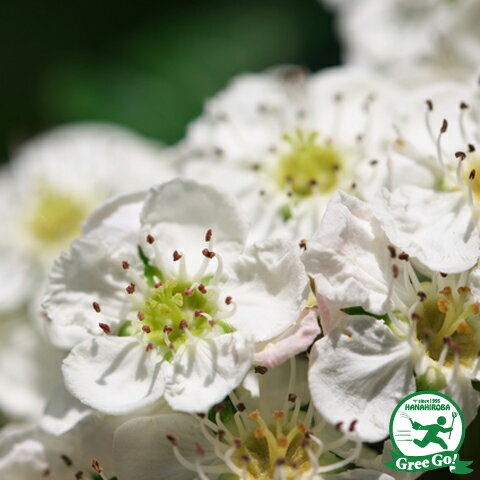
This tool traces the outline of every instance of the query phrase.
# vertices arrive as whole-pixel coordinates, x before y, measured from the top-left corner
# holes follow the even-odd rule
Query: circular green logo
[[[442,393],[430,391],[420,391],[405,397],[397,406],[393,412],[390,422],[390,434],[393,445],[402,454],[409,457],[422,457],[446,451],[457,453],[463,442],[465,434],[465,424],[462,412],[454,401]]]

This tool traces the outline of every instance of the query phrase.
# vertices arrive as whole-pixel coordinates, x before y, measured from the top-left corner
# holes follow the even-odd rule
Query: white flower
[[[41,413],[48,392],[61,378],[59,364],[64,354],[50,347],[43,337],[43,318],[40,313],[40,297],[43,293],[45,278],[54,260],[80,232],[80,224],[96,206],[110,196],[149,186],[154,181],[165,181],[173,176],[172,154],[122,128],[98,124],[86,124],[59,128],[26,143],[14,156],[9,166],[0,172],[0,217],[2,228],[0,243],[0,344],[0,391],[0,407],[9,415],[35,418]]]
[[[480,272],[477,266],[470,272],[446,275],[422,267],[420,275],[408,255],[390,243],[368,205],[346,194],[338,193],[331,202],[316,236],[308,243],[305,258],[308,273],[314,278],[320,307],[323,330],[329,334],[314,344],[309,375],[310,388],[316,406],[331,422],[358,419],[357,433],[366,441],[378,441],[388,436],[388,423],[392,410],[405,395],[419,389],[443,391],[453,398],[461,407],[468,422],[473,419],[480,404],[480,397],[471,384],[480,378],[479,352],[480,348]]]
[[[419,81],[427,82],[436,79],[463,79],[475,75],[480,59],[480,36],[477,26],[477,20],[480,14],[480,6],[476,0],[353,0],[322,0],[336,9],[339,31],[345,49],[344,56],[347,63],[371,67],[412,84]]]
[[[345,467],[355,462],[360,455],[362,446],[355,434],[355,425],[339,426],[337,431],[329,426],[315,414],[307,392],[301,381],[296,381],[296,374],[302,381],[305,376],[305,360],[293,360],[291,375],[281,366],[261,376],[260,397],[252,397],[242,391],[232,392],[228,401],[216,407],[213,415],[197,417],[185,414],[175,414],[136,418],[122,425],[116,432],[114,443],[114,460],[119,477],[123,480],[157,480],[160,470],[165,478],[188,480],[193,477],[203,479],[243,479],[247,480],[284,478],[303,480],[307,479],[320,480],[324,478],[347,479],[391,479],[390,475],[383,475],[378,472],[356,469],[347,472]],[[137,454],[129,455],[133,450]]]
[[[102,124],[86,124],[58,128],[26,143],[11,160],[10,167],[2,172],[0,177],[2,236],[0,240],[0,277],[3,287],[0,294],[0,310],[7,311],[16,308],[24,302],[34,298],[37,286],[42,286],[44,275],[49,269],[53,261],[80,233],[80,224],[97,206],[111,196],[148,187],[154,182],[166,181],[173,176],[170,154],[163,153],[159,147],[121,128]],[[38,305],[34,302],[34,312],[37,316]]]
[[[385,190],[374,203],[376,215],[380,218],[386,233],[393,242],[433,270],[449,273],[460,272],[475,265],[480,254],[478,220],[480,193],[480,157],[476,150],[480,132],[478,117],[478,106],[473,89],[461,84],[439,84],[420,89],[402,100],[403,107],[397,115],[398,138],[391,153],[391,191]]]
[[[362,70],[342,68],[328,70],[310,76],[298,68],[287,67],[261,74],[239,76],[230,86],[207,103],[204,115],[190,126],[184,145],[184,174],[193,178],[201,178],[236,195],[252,224],[252,235],[255,240],[276,236],[300,240],[309,236],[315,231],[327,202],[336,188],[355,193],[362,198],[371,199],[382,184],[386,166],[385,146],[393,133],[386,118],[387,106],[397,92],[396,88],[374,75]]]
[[[118,198],[99,209],[85,225],[85,235],[74,242],[69,253],[61,256],[53,268],[44,305],[54,330],[53,341],[73,348],[62,367],[67,388],[84,403],[106,413],[118,413],[135,410],[164,396],[171,406],[177,410],[201,412],[220,401],[241,382],[252,364],[256,345],[277,338],[294,323],[301,310],[308,281],[296,246],[285,240],[270,240],[244,248],[246,231],[244,222],[230,199],[212,188],[189,181],[176,180],[150,190],[146,195],[142,193]]]

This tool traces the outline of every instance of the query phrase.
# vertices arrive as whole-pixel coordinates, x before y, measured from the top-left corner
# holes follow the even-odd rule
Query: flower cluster
[[[337,10],[350,64],[312,74],[290,65],[239,77],[205,105],[204,113],[190,125],[181,143],[166,149],[117,127],[96,124],[60,128],[24,145],[0,177],[2,234],[0,241],[0,410],[11,423],[0,431],[0,478],[7,480],[63,479],[114,480],[383,480],[415,478],[388,468],[390,415],[399,401],[417,390],[445,392],[460,406],[468,424],[476,418],[480,400],[480,105],[472,71],[476,57],[470,45],[480,41],[477,28],[470,31],[478,5],[473,1],[433,1],[424,6],[412,0],[330,1]],[[455,80],[444,72],[454,68]]]

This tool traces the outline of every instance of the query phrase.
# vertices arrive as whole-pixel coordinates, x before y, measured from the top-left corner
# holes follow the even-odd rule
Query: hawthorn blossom
[[[105,413],[125,413],[155,402],[163,396],[174,409],[182,411],[203,412],[222,399],[234,388],[240,384],[253,363],[256,346],[275,339],[295,323],[305,303],[308,283],[297,246],[286,240],[269,240],[245,247],[246,225],[232,200],[214,189],[191,181],[175,180],[142,193],[123,196],[104,205],[84,225],[85,234],[73,243],[71,249],[57,260],[50,276],[44,306],[53,331],[52,341],[71,350],[63,365],[65,384],[72,394],[86,404]]]
[[[241,388],[231,392],[227,400],[213,409],[212,414],[196,416],[178,413],[136,418],[124,423],[116,432],[114,443],[114,462],[121,480],[157,480],[161,471],[163,478],[190,479],[194,477],[204,480],[213,479],[307,479],[320,480],[324,478],[341,479],[371,479],[392,480],[389,475],[352,467],[361,454],[362,446],[355,433],[355,423],[334,429],[316,414],[309,397],[305,381],[305,359],[291,360],[289,365],[255,374],[261,378],[259,396],[252,396]],[[290,374],[284,369],[290,367]]]
[[[99,124],[80,124],[55,129],[28,142],[20,148],[0,177],[1,197],[0,217],[2,221],[2,237],[0,241],[0,277],[3,286],[0,299],[1,311],[11,311],[33,297],[32,293],[37,285],[42,284],[44,276],[59,253],[68,247],[71,241],[80,234],[80,224],[97,206],[111,196],[149,186],[153,180],[164,181],[172,177],[173,173],[170,158],[155,145],[122,128]]]
[[[53,261],[80,232],[80,225],[99,203],[113,195],[149,186],[153,178],[160,182],[173,176],[173,159],[174,155],[122,128],[98,124],[84,124],[59,128],[33,139],[20,148],[0,174],[0,217],[2,224],[2,234],[0,240],[0,279],[2,286],[0,297],[0,365],[4,365],[0,375],[0,406],[9,416],[33,418],[39,417],[50,390],[61,378],[59,365],[64,354],[51,347],[44,337],[44,326],[40,312],[40,301],[46,277]]]
[[[344,58],[346,63],[370,67],[413,85],[439,80],[451,79],[462,80],[475,74],[480,60],[480,36],[477,26],[477,20],[480,13],[480,6],[476,0],[341,0],[322,0],[333,8],[337,16],[337,25],[344,48]]]
[[[433,85],[417,90],[402,99],[402,107],[396,114],[396,126],[398,137],[391,151],[390,190],[383,190],[374,203],[375,211],[391,241],[414,256],[431,269],[449,273],[461,272],[475,265],[480,253],[478,212],[480,195],[480,165],[477,147],[480,136],[479,112],[475,89],[463,84],[448,83]]]
[[[480,349],[480,271],[478,267],[458,274],[431,271],[390,242],[369,205],[340,191],[332,200],[317,234],[308,242],[304,260],[309,274],[315,282],[323,330],[326,335],[313,345],[309,378],[312,397],[318,410],[332,422],[358,420],[357,434],[366,441],[378,441],[387,437],[391,411],[403,397],[417,390],[433,390],[445,392],[459,404],[468,423],[475,417],[480,401],[480,396],[471,383],[480,379],[479,353]]]
[[[386,146],[392,132],[386,116],[389,103],[396,97],[397,89],[382,79],[363,70],[336,67],[311,76],[298,68],[286,67],[264,73],[244,75],[235,79],[230,86],[207,103],[204,114],[191,125],[182,147],[184,160],[183,174],[193,178],[201,178],[234,194],[239,200],[252,225],[251,235],[254,240],[278,236],[298,240],[306,238],[314,232],[330,197],[336,189],[342,189],[369,200],[383,184],[386,165]]]

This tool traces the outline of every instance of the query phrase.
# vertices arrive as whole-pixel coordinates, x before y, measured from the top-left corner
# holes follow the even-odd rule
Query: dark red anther
[[[73,465],[73,461],[66,455],[64,454],[60,455],[60,456],[62,460],[68,468],[69,467]]]
[[[143,325],[142,327],[142,331],[148,334],[151,333],[151,327],[148,325]]]
[[[143,321],[145,317],[144,313],[140,312],[138,312],[137,315],[137,317],[139,321]]]
[[[447,131],[448,127],[448,121],[445,119],[443,119],[440,131],[441,134],[443,134]]]
[[[425,301],[425,300],[427,297],[426,293],[422,291],[418,291],[420,292],[417,292],[417,296],[418,296],[421,302]]]
[[[396,250],[394,246],[392,245],[388,245],[387,247],[390,253],[391,258],[396,258]]]
[[[231,296],[227,296],[225,299],[225,303],[228,305],[230,305],[232,302],[232,298]]]
[[[182,257],[182,256],[176,249],[173,253],[173,261],[177,261],[181,259]]]
[[[153,236],[150,234],[148,234],[146,238],[147,243],[152,244],[153,244],[155,240]]]
[[[254,369],[255,373],[261,374],[262,375],[267,373],[268,369],[267,367],[263,366],[256,366]]]
[[[182,330],[186,328],[188,328],[188,324],[186,320],[184,319],[182,319],[179,324],[179,329]]]
[[[134,283],[130,283],[126,288],[126,292],[129,294],[133,294],[135,291],[135,287],[136,287]]]
[[[101,474],[103,471],[103,469],[97,459],[93,458],[92,461],[92,468],[96,473]]]
[[[126,270],[130,267],[130,264],[126,261],[122,261],[122,268]]]
[[[169,440],[174,446],[178,446],[178,442],[177,438],[173,435],[169,434],[166,435],[167,440]]]
[[[205,241],[209,242],[211,240],[213,232],[212,233],[212,229],[208,229],[205,236]]]
[[[95,312],[99,313],[101,312],[101,308],[99,304],[97,302],[93,302],[92,304],[93,308],[95,311]]]
[[[206,289],[205,285],[201,284],[197,286],[198,290],[203,294],[206,294],[207,293],[207,289]]]
[[[211,259],[216,256],[215,252],[211,251],[210,251],[206,248],[205,247],[202,251],[202,254],[206,257],[210,259]]]
[[[102,323],[98,323],[99,327],[102,329],[105,334],[110,334],[111,332],[110,326],[108,324]]]

